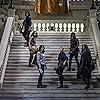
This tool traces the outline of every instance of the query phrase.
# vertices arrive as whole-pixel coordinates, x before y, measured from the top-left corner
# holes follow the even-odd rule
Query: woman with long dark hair
[[[72,58],[75,57],[76,62],[79,69],[78,55],[79,47],[78,49],[79,44],[79,41],[77,37],[76,39],[75,33],[71,33],[70,44],[70,50],[69,54],[70,52],[69,62],[69,66],[68,71],[71,71],[71,68]]]
[[[38,36],[36,31],[32,32],[32,34],[30,35],[29,42],[29,49],[30,53],[29,62],[29,67],[32,67],[33,54],[36,54],[37,53],[36,40],[36,39]]]
[[[28,45],[30,32],[31,30],[31,24],[32,24],[30,15],[29,11],[26,11],[25,13],[25,17],[26,17],[24,21],[23,20],[23,25],[25,28],[24,27],[24,32],[22,32],[23,37],[24,37],[27,42],[27,46]]]

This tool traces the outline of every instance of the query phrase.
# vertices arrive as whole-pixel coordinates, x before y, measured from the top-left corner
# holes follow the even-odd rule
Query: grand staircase
[[[47,69],[45,71],[43,81],[44,88],[37,88],[37,83],[39,75],[37,67],[35,65],[32,67],[28,67],[29,52],[28,48],[24,43],[25,41],[21,34],[17,34],[17,33],[14,35],[9,57],[6,70],[5,77],[3,85],[3,88],[0,94],[0,100],[100,100],[100,87],[97,67],[92,74],[91,89],[87,91],[83,89],[85,85],[83,84],[78,80],[76,78],[77,67],[74,58],[73,60],[72,67],[74,70],[70,72],[68,72],[66,67],[63,74],[64,76],[64,88],[62,88],[58,89],[57,86],[59,86],[59,82],[58,77],[54,70],[55,67],[57,67],[57,59],[60,47],[64,47],[65,49],[66,55],[69,51],[69,47],[70,33],[57,33],[51,32],[43,33],[45,32],[41,33],[38,33],[37,46],[39,47],[40,44],[44,45],[46,49],[45,49],[47,65]],[[89,35],[90,34],[82,33],[77,33],[76,35],[79,39],[80,44],[79,48],[81,48],[81,45],[84,43],[88,44],[89,47],[91,51],[93,59],[95,60],[95,55],[92,40]],[[80,58],[80,53],[79,55],[79,60]]]

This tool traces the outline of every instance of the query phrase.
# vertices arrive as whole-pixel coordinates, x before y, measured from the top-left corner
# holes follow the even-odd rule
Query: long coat
[[[91,67],[91,63],[92,59],[91,54],[89,49],[85,50],[84,50],[81,56],[80,65],[80,69],[79,70],[82,77],[82,79],[87,80],[85,79],[90,79],[91,77],[91,70],[90,72]]]

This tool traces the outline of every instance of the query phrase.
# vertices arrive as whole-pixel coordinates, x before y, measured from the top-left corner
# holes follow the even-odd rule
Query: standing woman
[[[79,41],[77,37],[76,39],[75,33],[71,33],[70,46],[70,53],[69,62],[69,66],[68,71],[71,71],[71,67],[72,59],[74,56],[78,67],[79,70],[79,68],[78,55],[79,47],[78,49],[79,43]]]
[[[81,53],[82,51],[81,56],[80,65],[79,72],[83,81],[86,83],[86,87],[83,89],[87,89],[90,88],[90,85],[91,73],[94,69],[95,68],[91,55],[91,53],[87,45],[85,44],[83,44],[82,47],[82,49]]]
[[[40,45],[39,50],[37,53],[37,64],[40,75],[39,76],[37,88],[42,88],[43,87],[42,84],[42,80],[44,72],[44,70],[46,67],[45,54],[45,49],[44,45]]]
[[[23,22],[23,26],[25,27],[24,32],[22,32],[23,37],[24,37],[27,42],[27,46],[29,41],[29,36],[31,29],[31,24],[32,24],[30,15],[29,11],[26,11],[25,14],[26,17],[24,21]]]
[[[30,38],[29,38],[29,51],[30,51],[30,57],[29,57],[29,67],[32,67],[33,54],[36,54],[37,53],[37,48],[36,48],[36,39],[38,36],[37,36],[37,32],[35,31],[30,35]],[[35,48],[32,47],[35,47]],[[36,51],[35,48],[36,48]],[[32,49],[34,49],[32,50]],[[33,51],[34,50],[34,51]]]

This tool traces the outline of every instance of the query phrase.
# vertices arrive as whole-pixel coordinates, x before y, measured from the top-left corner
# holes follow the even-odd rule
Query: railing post
[[[16,29],[15,24],[16,19],[14,18],[16,18],[15,11],[17,11],[13,8],[9,8],[8,11],[8,17],[14,17],[13,28],[14,35],[16,33]]]
[[[95,39],[96,39],[96,43],[99,55],[100,58],[100,33],[97,21],[96,14],[97,10],[95,9],[90,9],[89,13],[90,11],[90,22],[92,26]]]
[[[96,63],[98,68],[99,76],[100,74],[100,33],[98,25],[96,15],[97,17],[97,12],[96,14],[97,10],[95,9],[90,9],[89,13],[90,11],[90,32],[92,33],[92,37],[94,38],[92,38],[94,42],[95,51],[96,57]],[[92,29],[91,30],[91,28],[92,28]]]

